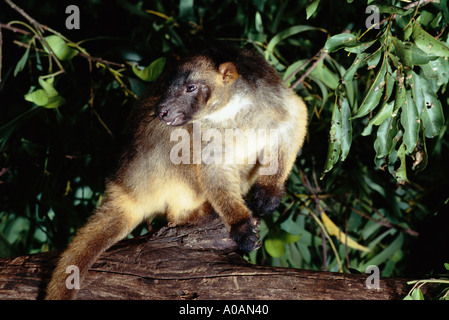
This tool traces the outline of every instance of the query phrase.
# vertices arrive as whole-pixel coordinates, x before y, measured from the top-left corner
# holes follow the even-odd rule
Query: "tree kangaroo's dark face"
[[[156,105],[156,113],[160,120],[171,126],[180,126],[189,122],[199,110],[204,109],[210,97],[212,89],[207,83],[205,77],[206,74],[200,70],[192,70],[181,65],[172,75],[168,77],[162,97]]]

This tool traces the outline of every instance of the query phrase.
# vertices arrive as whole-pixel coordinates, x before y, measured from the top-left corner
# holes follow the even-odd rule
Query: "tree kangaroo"
[[[84,275],[102,252],[126,236],[140,223],[158,215],[165,215],[170,223],[181,224],[200,218],[213,210],[221,217],[241,252],[249,252],[260,246],[258,232],[258,217],[276,210],[284,193],[284,185],[304,140],[307,129],[307,108],[302,99],[284,85],[276,71],[259,55],[251,50],[230,48],[224,49],[208,48],[184,58],[162,76],[153,93],[143,99],[131,123],[132,142],[124,149],[117,172],[107,180],[104,200],[84,227],[80,229],[60,258],[47,289],[47,299],[74,299],[77,291],[66,287],[66,268],[72,264],[80,269],[81,287]]]

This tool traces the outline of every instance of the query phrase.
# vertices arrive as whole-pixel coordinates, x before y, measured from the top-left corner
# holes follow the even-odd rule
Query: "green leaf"
[[[372,121],[374,125],[381,125],[386,119],[391,118],[392,118],[393,109],[394,105],[394,101],[392,101],[390,102],[385,104],[381,111],[378,113],[377,113],[375,117],[373,117]]]
[[[398,182],[400,184],[404,184],[408,182],[406,166],[406,156],[405,145],[406,144],[402,143],[398,150],[397,155],[400,161],[400,167],[394,172],[394,176]]]
[[[431,13],[429,11],[425,11],[425,10],[421,12],[421,14],[416,20],[419,24],[426,27],[434,20],[435,16]]]
[[[262,17],[259,11],[257,11],[255,15],[255,27],[257,32],[262,33],[263,33],[263,26]]]
[[[355,53],[361,53],[368,49],[373,44],[378,40],[376,39],[365,43],[361,43],[358,45],[351,47],[345,47],[344,50],[348,52]]]
[[[134,74],[144,81],[150,82],[154,81],[159,77],[163,70],[165,65],[166,59],[164,56],[153,61],[150,65],[146,67],[142,70],[138,69],[138,67],[134,65],[132,67]]]
[[[281,229],[277,229],[277,230],[270,232],[264,241],[264,246],[267,251],[271,256],[276,258],[280,257],[284,255],[286,251],[286,244],[293,243],[297,242],[301,237],[301,234],[297,235],[291,234]]]
[[[327,86],[319,79],[313,75],[311,74],[309,74],[308,78],[316,83],[320,89],[321,93],[322,100],[322,104],[323,106],[326,102],[329,94],[328,91]]]
[[[0,258],[9,257],[13,255],[14,250],[13,250],[14,248],[4,236],[1,232],[0,235]]]
[[[438,86],[440,86],[449,82],[449,60],[446,59],[440,56],[437,60],[431,61],[427,64],[423,65],[420,66],[423,71],[426,78],[431,78],[436,79],[436,82]]]
[[[297,71],[298,72],[303,69],[307,66],[306,61],[307,63],[307,59],[303,59],[295,62],[288,67],[284,73],[283,78],[283,80],[288,87],[294,79],[293,72]],[[301,69],[297,69],[301,67]]]
[[[32,102],[39,106],[43,106],[47,104],[49,101],[47,93],[42,89],[38,89],[38,90],[28,93],[24,96],[26,101]]]
[[[372,132],[372,128],[374,125],[378,126],[382,124],[387,119],[392,117],[393,109],[394,105],[394,101],[392,101],[388,103],[384,102],[382,106],[380,111],[370,120],[362,133],[362,136],[367,136],[371,134]]]
[[[398,54],[404,66],[414,67],[412,66],[417,65],[424,65],[430,62],[429,61],[439,58],[435,56],[430,56],[420,49],[414,44],[405,44],[397,38],[391,37],[392,39]]]
[[[278,238],[268,238],[264,240],[264,246],[267,251],[272,257],[276,258],[280,257],[284,255],[286,251],[285,243],[282,239]]]
[[[370,112],[374,110],[378,105],[383,93],[385,84],[385,76],[387,72],[387,64],[385,60],[384,60],[382,65],[372,84],[364,98],[354,118],[362,117],[366,115]]]
[[[363,67],[366,63],[365,57],[366,58],[368,54],[366,53],[361,53],[356,56],[351,66],[348,68],[343,76],[343,80],[347,82],[352,81],[354,78],[355,74],[359,68]]]
[[[330,171],[334,165],[338,162],[341,151],[342,131],[342,127],[341,122],[342,122],[340,109],[335,103],[334,105],[330,133],[329,141],[327,158],[326,159],[325,168],[321,179],[323,178],[324,174]]]
[[[387,74],[387,83],[382,105],[381,110],[371,119],[366,127],[362,133],[363,137],[364,136],[370,135],[372,130],[372,126],[375,125],[379,126],[387,117],[393,117],[393,111],[394,101],[387,103],[392,94],[395,82],[395,79],[397,72],[396,70],[392,75]]]
[[[412,62],[412,66],[415,65],[424,65],[430,62],[430,61],[438,59],[438,57],[430,56],[413,44],[409,45],[409,49],[411,53]]]
[[[359,45],[360,45],[360,43],[357,39],[357,37],[349,33],[341,33],[343,34],[338,34],[333,36],[327,40],[324,47],[324,51],[327,52],[334,52],[342,48],[347,47],[355,47]]]
[[[449,57],[449,49],[444,43],[433,37],[425,31],[418,25],[415,23],[413,26],[412,38],[418,47],[427,54],[436,56],[445,57]]]
[[[44,108],[51,109],[56,108],[64,104],[65,103],[65,99],[59,95],[53,97],[51,97],[48,102],[48,103],[43,106]]]
[[[273,37],[269,42],[266,49],[265,54],[265,59],[268,61],[271,55],[272,57],[274,48],[282,41],[287,38],[297,34],[305,31],[316,30],[322,30],[322,29],[306,25],[297,25],[289,28],[280,32]]]
[[[321,60],[315,67],[311,73],[309,74],[313,76],[314,76],[321,81],[328,87],[334,90],[338,87],[339,77],[326,66],[325,65],[323,60]]]
[[[436,94],[433,90],[430,83],[424,78],[412,71],[412,94],[417,107],[417,110],[420,116],[424,130],[425,136],[429,138],[433,138],[439,134],[444,125],[444,116],[442,106]]]
[[[179,17],[180,19],[193,21],[195,20],[194,11],[194,0],[180,0],[179,3]]]
[[[24,54],[17,64],[14,71],[14,77],[21,71],[22,71],[28,59],[29,54],[31,46],[28,46]],[[0,52],[1,54],[1,50],[0,48]]]
[[[393,114],[391,115],[396,116],[406,101],[406,90],[404,82],[405,80],[404,76],[398,74],[397,77],[396,93],[395,97]]]
[[[313,14],[316,10],[320,1],[321,0],[310,0],[306,8],[306,15],[307,13],[306,19],[309,19]]]
[[[449,271],[449,263],[444,263],[444,265],[445,269]]]
[[[418,288],[416,288],[412,291],[411,296],[412,300],[424,300],[424,297],[422,291]]]
[[[368,66],[368,70],[374,69],[378,64],[382,55],[382,48],[379,48],[379,49],[368,58],[367,57],[366,63]]]
[[[375,256],[365,263],[363,267],[360,268],[362,269],[366,269],[366,266],[371,265],[379,265],[386,261],[388,261],[394,254],[397,250],[400,250],[404,242],[404,236],[401,232],[396,239],[389,245]]]
[[[65,99],[59,95],[59,94],[53,86],[54,77],[50,77],[46,79],[40,76],[38,80],[42,88],[31,92],[25,95],[25,100],[35,103],[36,105],[50,109],[56,108],[60,106],[65,103]]]
[[[376,4],[378,3],[374,4],[378,7],[379,11],[379,13],[387,13],[401,15],[405,15],[409,14],[413,12],[413,9],[409,9],[407,10],[403,9],[400,7],[392,5],[390,5]]]
[[[341,153],[341,161],[344,161],[349,153],[352,141],[352,129],[351,114],[351,110],[347,98],[343,98],[341,104],[341,119],[342,127],[341,132],[342,130]]]
[[[406,101],[402,107],[401,118],[401,123],[404,129],[403,142],[404,140],[406,154],[410,154],[414,149],[417,143],[420,124],[418,111],[414,100],[412,99],[410,91],[406,91]]]
[[[69,60],[73,58],[78,52],[77,50],[67,45],[67,43],[60,37],[56,35],[51,35],[47,37],[45,37],[45,39],[49,46],[59,60]],[[44,48],[47,53],[48,51],[46,47],[45,46]]]
[[[301,235],[296,235],[285,232],[283,232],[282,236],[282,240],[286,243],[288,244],[297,242],[301,237]]]
[[[393,149],[394,145],[394,139],[397,133],[397,122],[396,118],[389,116],[388,118],[387,115],[392,111],[393,103],[385,104],[385,111],[383,116],[387,116],[386,117],[379,126],[377,133],[377,137],[374,143],[374,148],[376,152],[376,158],[382,158],[390,154]]]
[[[53,85],[54,81],[54,77],[51,77],[47,79],[41,78],[43,77],[39,77],[38,81],[40,85],[44,90],[49,98],[50,98],[54,97],[58,95],[58,92],[54,89]]]

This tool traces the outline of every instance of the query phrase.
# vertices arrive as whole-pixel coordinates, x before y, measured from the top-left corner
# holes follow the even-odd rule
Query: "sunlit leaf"
[[[52,77],[45,79],[41,77],[38,80],[38,81],[40,85],[44,90],[49,98],[50,98],[54,97],[58,95],[58,92],[54,89],[53,85],[54,81],[54,77]]]
[[[371,54],[366,60],[367,68],[369,70],[374,69],[378,64],[382,56],[383,51],[380,49],[378,49],[375,53]]]
[[[409,14],[413,12],[413,9],[409,9],[407,10],[397,6],[391,5],[386,5],[378,3],[376,3],[377,8],[378,6],[379,12],[380,13],[393,13],[399,15],[405,15]]]
[[[53,86],[54,77],[45,78],[41,77],[38,80],[42,88],[28,93],[24,96],[25,100],[32,102],[39,106],[50,109],[56,108],[60,106],[65,103],[65,99],[59,95],[59,94]]]
[[[263,26],[262,17],[259,11],[257,11],[255,15],[255,27],[257,32],[262,33],[263,33]]]
[[[321,60],[316,66],[310,74],[314,76],[324,83],[326,86],[334,90],[338,87],[339,77],[333,72],[325,65],[323,60]]]
[[[43,106],[44,108],[51,109],[56,108],[64,104],[65,103],[65,99],[59,95],[53,97],[51,97],[48,102],[48,103]]]
[[[361,268],[367,268],[364,266],[373,265],[380,265],[386,261],[390,259],[397,250],[400,250],[403,245],[404,241],[404,237],[403,233],[400,233],[393,242],[391,242],[388,246],[375,256],[365,263],[363,267]]]
[[[444,124],[444,116],[442,106],[436,94],[433,90],[430,83],[424,78],[412,71],[412,77],[411,81],[413,82],[412,91],[413,97],[417,107],[417,110],[420,115],[424,129],[425,137],[432,138],[438,135],[441,131]]]
[[[432,78],[436,79],[436,83],[439,87],[440,86],[449,82],[449,59],[448,59],[441,57],[436,60],[432,61],[431,61],[427,64],[422,65],[420,66],[423,71],[426,78]]]
[[[363,52],[373,45],[377,40],[373,40],[365,43],[361,43],[355,46],[347,47],[344,48],[345,51],[353,53],[361,53]]]
[[[362,117],[366,115],[370,112],[374,110],[378,105],[383,93],[385,84],[385,77],[387,70],[387,64],[384,59],[384,61],[372,84],[364,98],[354,118]]]
[[[179,18],[182,19],[194,21],[195,20],[194,11],[194,0],[180,0],[179,3]]]
[[[412,291],[411,296],[412,300],[424,300],[424,297],[422,291],[418,288],[416,288]]]
[[[271,55],[273,55],[273,51],[276,46],[283,40],[287,38],[297,34],[305,31],[318,30],[323,30],[318,28],[306,25],[297,25],[289,28],[280,32],[273,37],[269,42],[266,49],[265,54],[265,60],[269,60]]]
[[[352,81],[354,78],[355,74],[359,68],[363,67],[366,63],[365,57],[366,58],[368,54],[366,53],[361,53],[356,56],[351,66],[348,68],[343,76],[343,80],[347,82]]]
[[[449,49],[444,43],[433,37],[419,26],[415,23],[413,27],[412,37],[417,46],[428,55],[433,55],[443,57],[449,57]]]
[[[133,65],[132,69],[133,69],[134,74],[144,81],[150,82],[154,81],[159,77],[163,70],[165,65],[166,59],[164,56],[153,61],[150,65],[146,67],[142,70],[140,70],[137,66]]]
[[[343,162],[346,158],[348,156],[352,141],[352,128],[351,111],[348,100],[344,98],[341,103],[341,119],[342,127],[341,131],[342,131],[341,155],[341,159]]]
[[[44,90],[43,89],[39,89],[30,93],[27,93],[24,97],[26,101],[32,102],[39,106],[43,106],[47,104],[49,100],[48,96]]]
[[[306,59],[302,59],[295,62],[288,67],[284,73],[283,77],[283,81],[285,81],[286,85],[290,85],[294,78],[293,74],[295,71],[298,72],[306,67],[308,65],[306,64],[307,60]],[[300,70],[299,68],[302,66],[302,67]]]
[[[286,251],[285,243],[282,239],[278,238],[271,237],[264,240],[264,246],[267,251],[270,255],[271,256],[276,258],[284,255]]]
[[[327,216],[325,212],[321,212],[321,219],[329,235],[334,236],[342,243],[346,245],[351,248],[362,251],[366,252],[371,251],[366,247],[362,245],[361,245],[348,236],[338,228],[332,220]]]
[[[386,156],[391,152],[394,145],[394,139],[397,133],[397,124],[396,126],[397,121],[395,117],[388,116],[392,111],[393,103],[385,105],[384,113],[381,115],[386,117],[379,126],[377,133],[377,137],[374,143],[374,148],[376,152],[376,158],[382,158]]]
[[[341,117],[341,113],[337,105],[335,103],[334,105],[332,119],[330,132],[329,137],[328,151],[324,171],[324,173],[329,172],[336,163],[338,162],[341,151],[342,130],[341,121],[342,123]]]
[[[404,140],[406,154],[410,154],[414,149],[417,143],[419,131],[420,123],[418,111],[415,102],[412,98],[410,91],[406,91],[406,100],[402,107],[401,116],[401,123],[404,130],[403,140]]]
[[[398,169],[394,172],[394,175],[399,184],[404,184],[409,181],[408,180],[407,176],[406,159],[406,148],[404,143],[402,143],[399,148],[397,154],[397,156],[400,161],[400,165]]]
[[[325,51],[330,52],[334,52],[342,48],[347,47],[354,47],[359,45],[360,43],[357,39],[357,37],[352,34],[348,33],[341,33],[343,34],[338,34],[333,36],[326,41],[324,48]]]
[[[313,14],[316,10],[319,4],[320,0],[311,0],[308,4],[306,8],[306,15],[307,13],[306,19],[309,19]]]
[[[392,94],[395,83],[396,75],[396,71],[391,75],[387,74],[387,83],[381,109],[374,117],[370,120],[362,133],[362,135],[366,136],[371,134],[373,125],[379,126],[387,117],[393,117],[393,111],[394,101],[387,102],[390,98]]]
[[[429,61],[439,58],[435,56],[430,56],[420,49],[414,44],[405,44],[397,38],[391,37],[394,39],[393,42],[395,46],[399,56],[401,60],[404,65],[412,67],[415,65],[424,65],[430,62]]]
[[[56,35],[51,35],[45,38],[45,39],[51,49],[59,60],[69,60],[73,58],[78,52],[79,51],[67,45],[67,43],[60,37]],[[46,47],[43,48],[47,51]]]
[[[24,54],[20,60],[18,62],[14,70],[14,76],[16,76],[19,72],[23,70],[24,66],[25,66],[28,59],[29,54],[31,46],[28,46]],[[0,48],[0,52],[1,54],[1,50]]]
[[[284,231],[282,238],[284,241],[284,242],[288,244],[297,242],[301,237],[301,235],[296,235],[285,232]]]

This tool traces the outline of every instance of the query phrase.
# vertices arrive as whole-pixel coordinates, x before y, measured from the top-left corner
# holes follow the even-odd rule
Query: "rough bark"
[[[227,299],[282,299],[286,300],[299,299],[402,299],[410,289],[405,279],[381,278],[380,289],[367,289],[366,284],[367,275],[333,273],[251,265],[235,253],[236,245],[229,237],[227,231],[217,218],[198,226],[165,227],[155,234],[122,241],[104,253],[89,271],[78,294],[78,299],[175,299],[179,300],[202,299],[222,300]],[[0,259],[0,299],[42,299],[45,294],[45,288],[58,256],[57,252],[44,253],[13,258]]]

